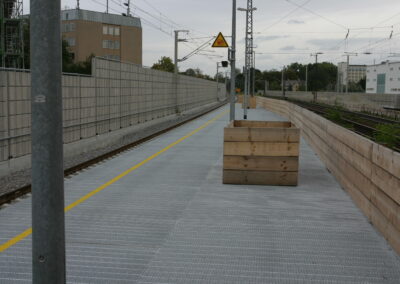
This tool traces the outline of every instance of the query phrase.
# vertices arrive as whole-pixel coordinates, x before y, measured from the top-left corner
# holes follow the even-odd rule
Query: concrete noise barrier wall
[[[258,97],[258,104],[266,109],[281,115],[287,118],[301,129],[303,136],[343,187],[350,195],[357,205],[400,255],[400,154],[378,144],[338,125],[308,110],[286,101],[263,98]]]
[[[92,76],[64,74],[62,79],[64,144],[69,145],[96,139],[97,143],[102,143],[98,137],[106,137],[108,133],[112,133],[151,122],[162,121],[163,118],[180,117],[197,109],[226,100],[226,89],[224,83],[219,85],[215,82],[187,76],[179,75],[141,67],[137,65],[98,58],[94,58],[92,62]],[[20,170],[29,167],[28,162],[13,163],[14,160],[22,158],[27,161],[31,151],[30,131],[31,117],[30,73],[26,71],[5,69],[0,69],[0,177],[15,170]],[[92,145],[93,149],[98,145]]]

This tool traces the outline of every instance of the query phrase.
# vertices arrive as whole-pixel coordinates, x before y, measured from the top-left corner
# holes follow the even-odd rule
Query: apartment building
[[[98,12],[79,9],[73,9],[71,10],[64,10],[61,15],[62,21],[62,36],[68,42],[70,50],[73,54],[75,62],[86,60],[92,53],[93,55],[142,65],[142,30],[140,18]]]

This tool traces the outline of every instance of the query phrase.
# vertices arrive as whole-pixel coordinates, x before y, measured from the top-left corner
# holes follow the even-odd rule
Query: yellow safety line
[[[95,195],[121,179],[142,166],[178,144],[197,133],[218,119],[225,115],[229,111],[225,111],[207,122],[198,128],[179,139],[158,152],[152,155],[136,165],[120,174],[96,189],[77,200],[66,207],[65,207],[64,211],[67,212],[71,210]],[[29,228],[22,233],[18,235],[6,242],[0,245],[0,252],[3,252],[12,246],[18,243],[27,237],[32,234],[32,228]]]

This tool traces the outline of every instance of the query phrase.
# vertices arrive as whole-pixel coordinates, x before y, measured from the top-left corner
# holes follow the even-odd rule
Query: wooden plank
[[[275,143],[253,142],[224,142],[224,155],[233,156],[284,156],[295,157],[299,156],[299,143]]]
[[[380,167],[374,164],[372,164],[372,174],[371,178],[372,182],[376,185],[384,192],[393,199],[396,203],[400,205],[400,179],[394,176]]]
[[[237,128],[224,128],[224,141],[258,142],[291,142],[291,143],[300,141],[300,130],[296,128],[252,128],[241,127]]]
[[[291,122],[283,121],[258,121],[240,120],[235,120],[234,123],[234,127],[242,127],[261,128],[269,128],[273,127],[280,128],[288,128],[293,127],[292,123]]]
[[[390,149],[376,143],[373,144],[372,157],[372,161],[383,169],[387,171],[396,177],[400,178],[400,153],[394,151]]]
[[[257,104],[256,97],[249,97],[249,108],[251,109],[255,109],[257,108]]]
[[[280,172],[258,171],[247,171],[227,170],[223,170],[223,184],[235,184],[258,185],[265,185],[288,186],[296,186],[298,183],[298,172]]]
[[[224,156],[223,167],[227,170],[245,170],[272,171],[291,172],[299,170],[299,157],[270,157],[248,156]]]

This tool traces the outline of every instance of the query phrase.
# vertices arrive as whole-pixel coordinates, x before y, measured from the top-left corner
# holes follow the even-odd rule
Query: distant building
[[[391,94],[400,94],[400,62],[391,62],[387,61],[380,64],[368,66],[367,68],[366,93]]]
[[[84,61],[92,54],[98,56],[142,65],[142,30],[140,18],[83,10],[77,9],[72,10],[65,10],[61,12],[62,24],[62,35],[69,45],[74,57],[74,61]]]
[[[302,85],[304,85],[304,82],[299,80],[285,80],[285,90],[292,91],[299,91]]]
[[[347,70],[347,62],[341,62],[339,63],[338,64],[338,78],[339,86],[342,86],[342,90],[346,85],[347,81],[347,76],[349,79],[349,83],[357,83],[362,79],[366,77],[366,72],[367,66],[365,65],[349,65],[349,67]]]

